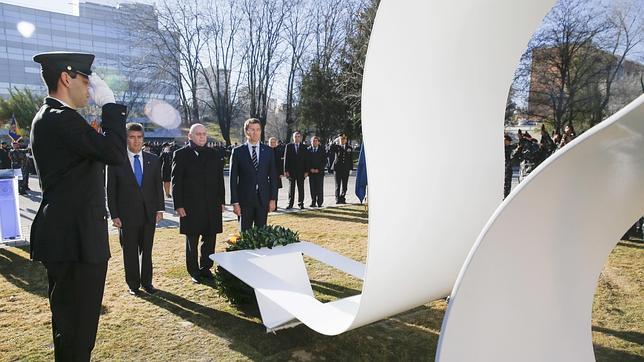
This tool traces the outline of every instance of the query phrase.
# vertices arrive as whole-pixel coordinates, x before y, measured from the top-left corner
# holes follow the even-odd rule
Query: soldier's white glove
[[[102,107],[106,104],[111,103],[115,103],[115,98],[114,94],[105,81],[100,78],[96,73],[92,73],[89,77],[89,90],[90,96],[98,106]]]

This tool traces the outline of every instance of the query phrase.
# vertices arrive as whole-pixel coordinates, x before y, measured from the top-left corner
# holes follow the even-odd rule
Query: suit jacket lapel
[[[141,188],[144,183],[146,179],[146,175],[147,175],[149,170],[150,170],[151,161],[150,160],[150,156],[145,153],[142,153],[143,157],[142,167],[143,173],[142,183]]]

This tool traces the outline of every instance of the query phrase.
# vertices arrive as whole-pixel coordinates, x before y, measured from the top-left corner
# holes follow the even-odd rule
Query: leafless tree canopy
[[[595,2],[580,0],[561,0],[551,11],[540,28],[530,41],[510,93],[527,95],[527,115],[542,119],[552,124],[554,130],[559,133],[565,124],[580,130],[586,129],[598,123],[612,113],[642,93],[642,88],[637,86],[637,81],[641,80],[644,68],[641,63],[643,54],[636,52],[642,45],[643,36],[642,1],[613,2],[607,7]],[[509,98],[508,104],[521,101]]]

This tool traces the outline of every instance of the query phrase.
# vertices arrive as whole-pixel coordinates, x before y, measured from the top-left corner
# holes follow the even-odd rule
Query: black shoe
[[[144,291],[149,294],[154,294],[159,290],[152,285],[148,285],[150,286],[143,286]]]
[[[128,288],[128,293],[131,295],[135,296],[139,296],[141,295],[141,291],[137,288],[138,289],[134,289]]]
[[[191,281],[195,284],[199,284],[201,283],[201,279],[200,278],[196,276],[192,276],[191,279]]]
[[[316,207],[316,205],[314,204],[310,204],[309,207]]]
[[[302,204],[300,204],[299,207],[301,209],[305,209],[304,205]]]
[[[288,209],[286,210],[291,209],[293,208],[293,205],[289,205],[284,209]]]
[[[320,208],[322,207],[322,204],[320,204],[318,205],[316,206]]]

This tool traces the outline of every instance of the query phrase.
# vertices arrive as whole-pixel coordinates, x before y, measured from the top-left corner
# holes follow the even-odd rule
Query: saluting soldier
[[[32,151],[43,194],[41,204],[31,227],[31,258],[43,263],[47,271],[55,357],[56,361],[89,361],[95,341],[104,288],[108,260],[110,256],[105,199],[105,164],[114,165],[126,162],[125,118],[126,106],[115,104],[114,95],[105,82],[91,71],[94,54],[54,52],[38,54],[32,59],[42,66],[42,77],[48,89],[48,98],[33,119],[31,135]],[[97,105],[102,107],[102,133],[98,133],[76,110],[87,105],[91,93]]]
[[[353,168],[352,146],[348,145],[348,140],[346,134],[341,134],[329,148],[330,152],[334,153],[334,157],[333,168],[335,176],[335,192],[336,204],[346,204],[346,196],[348,180],[350,172]]]

